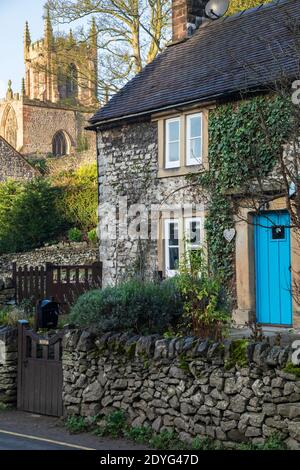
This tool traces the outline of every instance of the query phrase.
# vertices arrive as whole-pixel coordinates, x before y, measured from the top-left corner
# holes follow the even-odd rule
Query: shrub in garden
[[[97,168],[96,164],[87,164],[74,171],[59,175],[59,178],[53,178],[53,184],[63,189],[63,194],[61,198],[58,202],[58,206],[61,213],[71,226],[76,226],[86,233],[92,229],[97,225],[98,190],[97,183]]]
[[[71,312],[71,316],[70,321],[80,326],[93,326],[103,332],[110,331],[126,331],[141,334],[162,333],[167,329],[175,325],[182,314],[182,301],[175,284],[172,280],[167,280],[160,284],[151,282],[143,282],[135,280],[131,280],[113,287],[108,287],[102,290],[96,290],[90,291],[84,294],[78,299]]]
[[[92,244],[96,244],[98,240],[97,229],[95,228],[91,230],[88,233],[88,239]]]
[[[64,222],[57,209],[56,201],[59,199],[59,190],[51,186],[50,182],[46,179],[41,178],[37,178],[25,183],[13,181],[9,181],[0,184],[0,252],[12,252],[29,250],[36,247],[42,246],[44,242],[55,239],[62,231],[64,226]]]
[[[217,276],[210,273],[201,248],[196,250],[188,251],[180,266],[180,273],[175,279],[177,286],[184,300],[184,317],[187,330],[191,330],[196,335],[203,338],[211,338],[217,340],[221,340],[230,318],[228,313],[225,308],[222,293],[222,275]]]
[[[70,228],[68,232],[68,237],[69,241],[74,242],[82,242],[83,238],[83,236],[82,231],[77,228]]]
[[[17,327],[18,325],[18,321],[20,320],[24,320],[24,319],[28,320],[30,325],[33,326],[34,322],[34,316],[32,312],[27,312],[23,308],[19,308],[14,306],[4,306],[0,311],[0,326],[6,326]]]
[[[34,158],[28,158],[28,160],[32,166],[38,170],[41,174],[41,175],[45,175],[49,173],[49,171],[46,160],[42,158],[38,159]]]

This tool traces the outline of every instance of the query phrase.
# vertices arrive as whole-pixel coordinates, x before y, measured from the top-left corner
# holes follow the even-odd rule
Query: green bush
[[[162,333],[167,329],[177,323],[179,318],[182,313],[182,301],[174,283],[171,279],[159,284],[132,280],[113,287],[108,287],[102,290],[96,290],[90,291],[84,294],[78,299],[71,312],[71,316],[70,321],[82,327],[89,326],[94,326],[103,332],[110,331],[126,331],[141,334]]]
[[[92,229],[92,230],[88,232],[88,239],[91,243],[96,244],[98,240],[97,229],[96,228]]]
[[[114,438],[122,437],[124,432],[127,427],[127,422],[126,417],[123,410],[117,410],[104,417],[103,423],[97,431],[97,434],[101,436],[110,436]]]
[[[149,442],[151,448],[153,448],[161,450],[183,450],[188,447],[188,445],[183,443],[179,438],[177,434],[173,431],[161,431],[160,433],[156,434],[153,435]]]
[[[59,175],[59,177],[53,178],[53,184],[62,189],[64,193],[58,202],[59,209],[64,219],[68,222],[70,226],[78,226],[82,231],[87,232],[93,229],[97,224],[98,191],[97,178],[97,168],[96,164],[90,164],[88,165],[84,165],[75,171]]]
[[[80,433],[86,431],[89,427],[87,422],[85,418],[80,416],[76,416],[74,415],[68,417],[65,424],[69,432],[73,434]]]
[[[25,183],[10,181],[0,184],[0,252],[12,252],[29,250],[43,245],[43,243],[50,239],[54,239],[62,232],[64,223],[57,209],[56,202],[59,197],[57,189],[53,188],[47,179],[37,178]]]
[[[245,450],[247,451],[252,450],[259,450],[257,451],[266,450],[287,450],[287,446],[285,442],[284,443],[284,438],[280,432],[274,432],[267,438],[263,444],[257,444],[251,443],[251,442],[238,445],[237,446],[237,450]]]
[[[18,321],[21,320],[28,320],[30,325],[33,326],[34,322],[34,316],[33,312],[26,312],[26,310],[22,308],[18,308],[14,306],[7,306],[0,310],[0,326],[8,326],[15,327],[18,325]]]
[[[49,171],[46,160],[42,158],[38,159],[32,158],[33,159],[28,159],[29,163],[35,168],[39,171],[40,171],[41,175],[46,175]]]
[[[216,340],[222,340],[230,318],[225,305],[222,288],[222,275],[211,274],[207,265],[202,249],[198,249],[191,251],[187,251],[186,255],[180,264],[179,271],[179,275],[174,278],[182,297],[184,300],[184,321],[183,326],[187,331],[191,331],[197,336],[204,338],[210,338]]]
[[[77,147],[77,152],[83,152],[88,150],[89,149],[89,145],[88,140],[86,135],[81,134],[78,136]]]
[[[70,228],[68,232],[68,237],[69,241],[74,242],[82,242],[83,238],[83,236],[82,231],[77,228]]]
[[[123,433],[125,438],[132,440],[140,444],[148,444],[153,435],[153,431],[151,427],[147,426],[137,427],[130,427],[126,428]]]

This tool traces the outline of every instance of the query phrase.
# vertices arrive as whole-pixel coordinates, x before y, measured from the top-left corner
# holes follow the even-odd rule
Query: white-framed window
[[[174,276],[178,270],[179,256],[180,247],[179,240],[179,221],[176,219],[166,219],[164,222],[165,247],[165,273],[167,277]]]
[[[165,168],[176,168],[180,166],[180,117],[177,118],[173,118],[165,121],[165,156],[166,160],[165,161]]]
[[[189,250],[195,250],[201,247],[202,242],[202,231],[201,222],[202,222],[200,217],[194,217],[190,218],[185,218],[184,229],[185,227],[185,236],[186,248]]]
[[[203,217],[188,217],[190,218],[166,219],[164,221],[164,271],[166,277],[172,277],[178,273],[180,259],[182,258],[186,250],[190,251],[199,249],[203,244]]]
[[[198,165],[202,163],[202,148],[203,144],[202,131],[203,116],[202,113],[197,113],[195,114],[187,115],[186,118],[186,165]]]

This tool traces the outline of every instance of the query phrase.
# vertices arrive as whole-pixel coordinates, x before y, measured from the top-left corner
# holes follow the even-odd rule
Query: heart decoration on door
[[[236,233],[236,230],[233,228],[229,229],[225,229],[223,232],[224,238],[225,238],[227,242],[231,242],[234,238]]]

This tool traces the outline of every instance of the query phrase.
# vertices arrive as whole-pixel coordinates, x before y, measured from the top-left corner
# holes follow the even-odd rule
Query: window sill
[[[201,164],[196,164],[198,165],[193,165],[175,168],[159,168],[158,173],[158,178],[163,178],[181,176],[185,176],[189,174],[195,173],[199,171],[203,171],[205,165]]]

